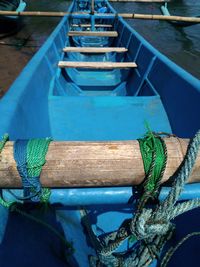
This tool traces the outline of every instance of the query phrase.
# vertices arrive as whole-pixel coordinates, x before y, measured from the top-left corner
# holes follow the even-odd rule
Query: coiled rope
[[[144,158],[145,153],[149,150],[152,154],[149,156],[145,156],[144,166],[150,166],[146,172],[147,178],[144,183],[144,190],[143,195],[138,205],[138,209],[134,217],[124,221],[118,230],[106,236],[103,241],[96,237],[96,241],[101,247],[96,249],[97,257],[91,256],[90,259],[90,266],[93,267],[107,266],[112,267],[144,267],[149,265],[154,259],[158,259],[163,248],[167,241],[171,238],[172,234],[175,229],[175,225],[171,221],[172,219],[185,212],[200,206],[200,199],[195,199],[176,204],[186,181],[188,180],[195,162],[200,146],[200,130],[189,145],[184,161],[172,185],[172,187],[166,199],[153,208],[148,208],[146,205],[148,198],[150,198],[149,194],[154,188],[157,195],[158,189],[158,185],[161,181],[161,177],[153,178],[151,169],[154,163],[159,161],[153,160],[158,150],[154,145],[153,152],[149,144],[148,137],[151,141],[151,144],[155,143],[156,136],[152,137],[149,133],[144,140],[140,141],[140,148],[142,144],[141,152]],[[122,253],[116,253],[116,249],[129,237],[134,237],[137,241],[136,245],[131,249]],[[86,225],[87,230],[89,231],[94,240],[94,235],[91,225]],[[158,168],[160,171],[160,176],[162,176],[164,169],[159,164]],[[163,266],[166,266],[170,253],[165,258]],[[162,154],[166,155],[165,147]],[[143,148],[146,150],[144,154]]]

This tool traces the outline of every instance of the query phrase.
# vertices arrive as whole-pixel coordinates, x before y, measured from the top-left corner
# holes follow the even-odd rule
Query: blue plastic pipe
[[[113,188],[114,187],[106,188],[85,188],[59,189],[55,189],[51,190],[50,204],[58,203],[67,206],[93,205],[109,205],[117,204],[115,205],[123,204],[127,204],[130,200],[135,198],[137,193],[135,187],[117,187]],[[192,199],[200,197],[200,183],[196,184],[190,184],[186,185],[179,199],[180,201],[185,200]],[[169,192],[170,187],[162,187],[159,197],[159,200],[164,200]],[[7,191],[3,189],[3,196],[6,201],[15,201],[14,197]],[[12,191],[19,196],[23,196],[23,190],[17,189]]]

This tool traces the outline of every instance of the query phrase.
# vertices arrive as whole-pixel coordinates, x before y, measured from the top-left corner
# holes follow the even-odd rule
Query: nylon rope
[[[45,227],[55,234],[65,245],[68,250],[69,250],[66,256],[70,256],[75,251],[71,243],[66,240],[56,229],[49,224],[23,211],[17,207],[17,203],[14,201],[5,201],[1,196],[0,198],[0,205],[1,205],[6,208],[11,212],[15,211],[16,212],[29,219]],[[39,160],[37,160],[33,157],[31,156],[30,165],[30,169],[33,171],[29,172],[33,175],[38,174],[40,174],[42,166],[46,163],[44,158],[47,152],[48,148],[48,146],[51,140],[48,137],[45,142],[41,144],[41,142],[39,142],[43,150],[43,152],[42,153],[40,149],[38,153],[40,156],[41,161],[39,162],[43,164],[37,164]],[[47,187],[43,189],[43,193],[41,196],[41,202],[45,203],[46,204],[49,199],[50,195],[50,191]],[[0,155],[5,145],[8,140],[8,134],[4,134],[2,141],[0,141]],[[21,146],[23,152],[19,153],[19,158],[21,155],[20,162],[24,164],[24,146],[26,146],[27,142],[28,141],[25,141],[21,143],[20,148]],[[30,155],[32,152],[34,157],[35,154],[34,150],[33,146],[38,143],[38,139],[36,142],[31,142],[30,149],[31,151]],[[25,175],[26,173],[26,168],[20,168],[21,174]],[[37,149],[35,151],[38,151],[38,147]],[[32,169],[35,168],[34,170]]]
[[[163,140],[158,136],[149,131],[144,138],[139,140],[141,151],[142,157],[144,160],[144,165],[146,176],[145,182],[143,184],[144,189],[143,191],[143,195],[139,203],[138,208],[137,216],[134,218],[125,220],[119,228],[118,230],[106,235],[101,242],[96,239],[96,243],[100,244],[96,248],[98,257],[95,260],[95,257],[91,257],[91,266],[96,266],[95,263],[99,261],[107,266],[121,266],[120,264],[124,263],[122,256],[113,256],[113,254],[116,250],[127,238],[135,241],[136,237],[139,239],[135,232],[131,231],[131,227],[134,223],[135,218],[139,215],[143,207],[147,201],[151,197],[155,197],[158,192],[158,189],[166,166],[167,158],[167,151],[166,146]],[[87,223],[86,227],[91,236],[95,235],[91,233],[92,229]]]
[[[42,167],[45,163],[45,157],[48,150],[48,147],[51,141],[50,137],[45,139],[41,139],[21,140],[17,140],[14,145],[14,157],[16,161],[19,174],[21,178],[24,189],[24,197],[19,197],[15,195],[18,200],[26,200],[31,199],[32,201],[39,202],[42,197],[43,202],[48,200],[49,195],[50,197],[50,192],[46,189],[42,189],[39,177],[42,169]]]
[[[161,137],[149,131],[144,138],[138,140],[143,161],[144,168],[146,177],[142,185],[143,187],[143,195],[141,200],[140,201],[140,206],[138,209],[142,208],[144,205],[143,201],[147,201],[149,198],[153,198],[157,196],[160,183],[164,173],[165,167],[166,169],[167,155],[167,149],[165,143]]]
[[[200,199],[189,200],[181,203],[177,203],[178,199],[186,181],[190,175],[196,159],[200,146],[200,130],[189,145],[183,164],[176,177],[169,193],[165,200],[154,207],[143,205],[147,202],[142,200],[142,205],[139,203],[140,212],[136,212],[136,215],[132,219],[128,219],[123,222],[118,231],[115,231],[109,234],[105,238],[96,237],[96,241],[98,241],[102,249],[96,251],[97,256],[90,256],[90,266],[93,267],[99,266],[120,267],[145,267],[150,265],[154,259],[158,259],[163,248],[166,243],[171,237],[175,229],[175,225],[171,221],[172,219],[185,212],[200,206]],[[137,237],[136,245],[127,251],[117,253],[116,250],[128,236]],[[144,185],[144,195],[146,190],[151,190],[152,186],[156,189],[157,185],[155,182],[154,175],[147,175]],[[151,174],[151,167],[146,168],[146,173]],[[148,159],[148,165],[145,161],[143,165],[150,166],[153,164],[149,164],[150,160]],[[87,226],[89,231],[93,231],[92,226]],[[162,175],[164,170],[159,167],[160,173]],[[161,177],[156,180],[159,185]],[[170,254],[165,257],[167,261],[171,254]],[[151,152],[151,159],[155,158]],[[152,185],[147,186],[148,182]],[[182,243],[181,240],[179,247]],[[148,199],[148,194],[146,194],[146,195]]]

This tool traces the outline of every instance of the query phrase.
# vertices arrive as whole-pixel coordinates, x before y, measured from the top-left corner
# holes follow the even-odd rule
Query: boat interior
[[[198,101],[199,101],[198,81],[158,52],[136,32],[121,18],[100,18],[95,14],[85,18],[74,18],[66,16],[51,35],[42,49],[38,52],[13,85],[19,96],[14,95],[11,88],[3,100],[1,108],[6,109],[15,109],[15,112],[7,112],[16,116],[11,121],[10,127],[11,139],[52,136],[54,140],[123,140],[136,139],[145,133],[147,123],[153,131],[172,133],[182,137],[191,137],[197,129],[197,117],[198,112],[194,109],[189,108],[191,102],[199,109]],[[8,106],[6,102],[16,98],[18,102]],[[43,122],[38,129],[38,118]],[[30,86],[30,92],[24,89]]]
[[[172,133],[180,137],[192,137],[198,128],[200,106],[199,81],[187,73],[161,54],[146,41],[120,17],[107,18],[96,14],[79,17],[65,16],[43,46],[28,64],[1,101],[0,110],[3,115],[1,119],[0,135],[9,132],[10,140],[51,137],[55,140],[93,141],[110,140],[131,140],[139,138],[145,134],[148,126],[152,131]],[[86,205],[91,224],[96,233],[102,236],[118,228],[122,221],[129,218],[134,209],[130,199],[116,201],[119,194],[124,196],[127,191],[132,195],[132,187],[126,188],[67,189],[59,191],[53,190],[55,208],[52,204],[50,213],[39,214],[39,211],[33,209],[33,213],[39,218],[51,222],[54,227],[62,232],[62,235],[72,242],[76,250],[69,266],[88,266],[88,255],[96,255],[81,223],[83,216],[78,205]],[[13,259],[10,255],[10,242],[16,250],[17,258],[15,266],[65,266],[60,250],[61,245],[53,233],[44,227],[42,231],[39,224],[30,223],[29,218],[23,218],[0,207],[1,215],[0,242],[0,261],[12,266]],[[103,9],[111,13],[116,11],[105,1],[100,1],[94,10],[100,9],[101,14]],[[79,9],[86,11],[92,7],[86,2],[81,1],[78,5]],[[128,240],[117,252],[121,252],[130,248]],[[5,198],[11,199],[6,190],[2,190]],[[70,11],[77,11],[77,6],[72,5]],[[59,201],[63,199],[64,194],[65,205],[61,205]],[[16,225],[21,225],[19,231]],[[199,222],[194,219],[194,223]]]

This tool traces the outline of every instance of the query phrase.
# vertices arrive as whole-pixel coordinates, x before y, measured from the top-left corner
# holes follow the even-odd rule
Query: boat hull
[[[181,137],[188,138],[192,137],[199,127],[200,97],[200,82],[156,50],[121,18],[105,19],[100,21],[96,18],[97,23],[113,24],[112,30],[118,31],[118,37],[111,39],[103,39],[102,46],[125,47],[129,50],[123,54],[112,53],[100,55],[96,55],[77,53],[64,53],[62,48],[77,45],[77,39],[66,34],[72,29],[72,17],[66,15],[43,46],[28,64],[1,101],[0,106],[1,119],[0,124],[0,131],[1,135],[8,131],[11,140],[52,137],[55,141],[89,141],[130,140],[140,138],[144,135],[147,129],[146,124],[155,132],[164,131]],[[27,203],[18,207],[23,211],[24,216],[14,211],[9,211],[4,207],[0,206],[0,261],[6,266],[12,266],[13,259],[10,255],[11,247],[14,248],[12,252],[15,258],[15,267],[48,265],[53,267],[57,266],[88,267],[91,256],[96,256],[96,249],[87,230],[86,223],[91,226],[101,242],[106,234],[117,230],[124,221],[131,218],[136,210],[137,188],[132,186],[124,187],[80,188],[55,188],[56,184],[51,190],[49,206]],[[137,67],[132,69],[115,70],[98,70],[75,68],[58,69],[58,64],[61,60],[66,62],[70,61],[99,62],[136,62]],[[192,213],[190,218],[183,216],[176,221],[177,227],[177,239],[179,240],[189,232],[198,230],[199,213]],[[200,196],[199,184],[194,187],[186,186],[180,201]],[[116,252],[120,253],[129,249],[134,244],[128,239]],[[60,235],[68,240],[74,248],[71,257]],[[13,197],[6,189],[2,188],[3,199],[7,201],[13,201]],[[162,201],[166,196],[167,188],[162,188],[159,196]],[[102,41],[102,37],[90,39],[93,46]],[[24,190],[16,189],[14,193],[22,197]],[[83,38],[79,44],[90,44],[89,39]],[[191,250],[197,246],[196,241],[188,244]],[[169,266],[176,266],[180,260],[180,256]],[[106,2],[105,2],[111,13],[116,11]],[[81,168],[91,174],[85,165]],[[188,258],[180,265],[188,264]],[[74,11],[74,4],[68,11]],[[36,220],[30,218],[27,214],[34,216]],[[51,228],[59,232],[59,237]],[[84,17],[79,23],[86,22]],[[75,161],[72,154],[71,162]],[[74,169],[74,173],[81,170]],[[154,259],[154,266],[158,263]]]

